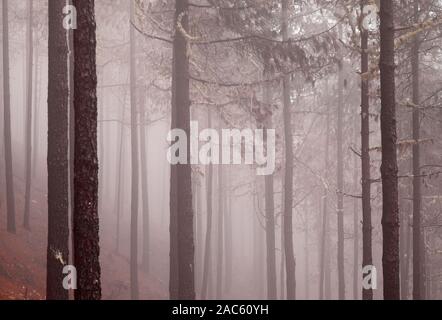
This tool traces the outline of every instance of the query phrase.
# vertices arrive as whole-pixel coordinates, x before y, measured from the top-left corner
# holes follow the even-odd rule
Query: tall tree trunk
[[[133,0],[131,0],[130,5],[130,86],[131,116],[131,192],[131,212],[130,235],[130,276],[131,298],[133,300],[138,300],[139,296],[138,279],[138,229],[139,175],[139,166],[138,159],[139,155],[138,146],[138,113],[136,87],[137,81],[136,66],[137,68],[136,57],[135,31],[133,26],[135,5]]]
[[[73,0],[73,4],[77,10],[77,24],[78,28],[74,33],[73,38],[75,54],[74,67],[74,99],[75,117],[74,194],[74,261],[77,269],[78,285],[75,295],[75,300],[101,300],[101,282],[100,278],[101,272],[99,257],[100,248],[99,242],[98,191],[97,123],[97,85],[96,62],[96,28],[94,6],[95,0]]]
[[[32,165],[32,98],[33,94],[32,90],[33,86],[33,16],[33,0],[29,0],[27,4],[27,16],[26,39],[26,51],[27,55],[26,70],[27,74],[26,78],[27,82],[26,87],[26,118],[25,141],[25,200],[23,225],[26,230],[30,230],[30,215],[31,193]]]
[[[310,295],[310,280],[309,259],[309,246],[308,242],[309,236],[309,227],[308,214],[305,214],[305,226],[304,239],[305,245],[304,250],[305,276],[305,299],[309,301]],[[305,211],[308,208],[304,208]]]
[[[319,299],[321,300],[330,298],[330,289],[329,262],[329,244],[328,240],[329,234],[328,199],[328,185],[324,184],[323,193],[323,203],[322,230],[321,244],[320,267],[320,278]],[[328,103],[326,103],[326,126],[325,147],[324,168],[325,180],[328,184],[329,157],[330,137],[330,117]],[[326,83],[327,88],[329,83]],[[325,295],[323,294],[325,289]]]
[[[338,238],[337,247],[337,259],[338,281],[338,294],[339,300],[345,300],[345,284],[344,261],[344,204],[343,200],[344,184],[344,170],[343,147],[343,110],[344,106],[343,97],[343,89],[344,85],[342,61],[339,66],[338,77],[338,95],[337,118],[337,126],[336,130],[337,140],[337,240]]]
[[[124,156],[125,126],[124,122],[125,118],[125,107],[123,104],[122,109],[120,135],[118,147],[118,160],[116,164],[116,176],[115,202],[116,229],[116,246],[115,248],[117,255],[120,251],[120,222],[122,213],[121,202],[123,194],[122,190],[125,190],[122,186],[124,179]]]
[[[397,140],[396,125],[395,77],[394,12],[394,2],[384,0],[380,2],[380,61],[381,83],[381,129],[382,151],[382,164],[381,166],[383,202],[382,224],[383,234],[383,258],[384,300],[400,300],[399,261],[399,221],[398,198],[398,173],[396,144]]]
[[[11,233],[16,233],[15,212],[15,202],[14,189],[13,172],[12,153],[11,130],[11,120],[10,97],[10,74],[9,48],[9,30],[8,7],[8,0],[3,0],[2,11],[3,19],[3,85],[4,119],[4,143],[6,187],[7,219],[7,231]]]
[[[225,249],[225,280],[224,289],[226,293],[230,292],[232,284],[233,268],[233,247],[232,230],[233,226],[232,221],[232,197],[233,195],[230,189],[231,185],[231,176],[230,169],[226,168],[227,176],[225,196],[225,202],[224,229],[225,237],[224,235]]]
[[[293,224],[292,220],[293,200],[293,159],[294,161],[293,150],[292,121],[291,112],[291,102],[290,77],[285,74],[283,81],[283,97],[284,105],[283,109],[284,125],[285,147],[285,182],[284,191],[285,195],[284,200],[284,241],[285,247],[286,269],[287,300],[292,300],[296,299],[296,281],[295,274],[296,264],[294,255],[293,238]],[[287,42],[289,38],[288,33],[288,0],[282,0],[282,24],[283,40]]]
[[[216,299],[218,300],[222,299],[223,289],[222,274],[223,276],[223,259],[224,261],[223,252],[223,237],[224,229],[223,231],[224,201],[224,186],[223,171],[222,164],[218,164],[218,210],[217,233],[217,246],[218,244],[217,253],[217,268],[216,291]],[[220,124],[220,133],[222,128]],[[220,117],[220,123],[222,121]]]
[[[39,60],[38,45],[36,45],[34,49],[34,79],[33,84],[34,88],[33,103],[33,110],[34,115],[33,120],[33,131],[32,162],[32,179],[34,179],[38,170],[38,156],[39,134],[39,118],[40,110],[39,102],[41,93],[40,92],[40,88],[41,76],[39,70]]]
[[[69,257],[69,162],[68,158],[69,148],[69,97],[68,74],[68,53],[67,33],[63,26],[63,8],[66,4],[61,1],[50,0],[48,4],[49,24],[48,47],[48,152],[47,156],[48,184],[48,227],[47,260],[46,295],[47,300],[68,300],[68,291],[63,288],[63,265],[68,263]]]
[[[207,296],[208,292],[209,276],[211,260],[211,247],[212,225],[212,215],[213,205],[212,201],[213,191],[213,165],[210,163],[207,167],[207,181],[206,194],[206,212],[207,210],[206,227],[205,245],[204,254],[204,260],[203,273],[201,295],[201,299],[205,300]],[[208,112],[208,128],[211,128],[211,111],[209,107]]]
[[[276,269],[276,255],[275,232],[274,195],[274,177],[272,173],[271,175],[265,175],[265,207],[266,247],[267,281],[267,298],[270,300],[277,300]],[[267,130],[272,128],[272,116],[269,116],[264,123],[264,141],[267,154],[269,149],[267,138]],[[266,84],[264,90],[265,105],[270,106],[272,102],[270,85]]]
[[[353,227],[354,231],[353,252],[353,299],[358,301],[359,291],[359,272],[360,268],[359,261],[359,211],[358,207],[359,203],[358,199],[354,198],[353,201],[353,210],[354,214]],[[354,172],[353,181],[354,191],[358,190],[358,168],[357,163],[358,159],[354,155]],[[357,141],[358,137],[356,126],[355,127],[354,134],[355,138],[355,142]]]
[[[369,80],[363,77],[361,79],[361,172],[362,176],[361,180],[362,188],[362,232],[363,252],[362,267],[373,265],[372,254],[372,233],[371,210],[371,187],[370,164],[370,156],[369,152],[370,148],[370,121],[369,98]],[[369,70],[368,39],[369,35],[367,30],[362,26],[362,20],[361,23],[361,74],[366,74]],[[373,290],[362,288],[362,300],[373,300]],[[361,11],[365,6],[368,0],[361,0]]]
[[[191,173],[190,154],[188,153],[187,164],[171,165],[170,213],[170,299],[182,299],[191,300],[195,299],[194,268],[193,210],[192,206]],[[189,0],[175,0],[175,26],[177,26],[173,43],[172,107],[172,129],[183,129],[187,133],[188,145],[190,145],[190,124],[189,59],[186,40],[182,30],[189,30]]]
[[[411,52],[412,84],[412,99],[414,108],[412,114],[412,133],[414,142],[412,151],[413,161],[412,167],[413,175],[413,300],[419,300],[423,299],[423,292],[421,292],[422,282],[422,261],[421,244],[422,240],[421,233],[421,187],[420,168],[420,147],[419,143],[420,135],[420,111],[418,107],[420,103],[419,66],[419,61],[420,37],[416,35],[413,42]],[[414,3],[414,22],[419,24],[419,1],[415,0]]]
[[[145,93],[143,93],[142,98],[141,110],[140,117],[140,150],[141,166],[142,206],[143,228],[143,239],[142,262],[143,269],[147,274],[149,271],[150,243],[149,237],[150,235],[149,227],[150,229],[149,218],[150,220],[149,205],[148,178],[148,161],[146,152],[147,144],[147,123],[148,117],[146,117],[147,108],[145,104]]]

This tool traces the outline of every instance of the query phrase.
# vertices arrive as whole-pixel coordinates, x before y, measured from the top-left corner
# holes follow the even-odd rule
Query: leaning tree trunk
[[[372,233],[371,210],[371,188],[370,165],[370,156],[369,152],[370,148],[370,121],[369,98],[369,82],[367,78],[362,77],[361,80],[361,172],[362,176],[361,180],[362,188],[362,235],[363,249],[362,267],[371,265],[373,264],[372,255]],[[361,24],[361,74],[366,74],[369,70],[368,40],[369,36],[368,32]],[[373,291],[370,287],[369,289],[363,288],[362,291],[362,300],[373,300]],[[361,0],[361,11],[367,3],[367,0]]]
[[[131,211],[130,234],[130,276],[131,298],[133,300],[138,300],[139,296],[138,279],[138,224],[139,178],[139,167],[138,158],[139,154],[138,149],[138,133],[137,129],[138,115],[136,95],[136,84],[137,80],[136,69],[136,62],[135,31],[133,25],[130,23],[130,90],[131,112],[131,186]],[[133,24],[134,14],[134,1],[130,1],[130,20]]]
[[[295,274],[296,264],[294,255],[293,238],[292,213],[293,199],[293,162],[294,158],[293,153],[292,119],[291,115],[290,86],[290,77],[285,74],[283,81],[283,95],[284,107],[283,107],[285,146],[285,166],[284,205],[284,240],[286,264],[286,274],[287,300],[292,300],[296,299],[296,281]],[[283,40],[288,42],[288,0],[282,0],[282,22]]]
[[[171,165],[170,211],[170,299],[195,299],[194,271],[194,253],[192,197],[190,153],[188,153],[187,164]],[[183,129],[187,133],[188,145],[190,145],[190,107],[189,58],[186,38],[184,32],[189,29],[189,19],[188,15],[189,5],[189,0],[175,0],[175,24],[176,28],[173,44],[172,105],[172,129]]]
[[[74,100],[75,118],[74,183],[74,211],[73,224],[74,262],[77,269],[78,288],[75,292],[75,300],[101,300],[101,272],[99,258],[100,247],[99,240],[98,193],[98,167],[97,144],[97,85],[96,62],[96,28],[94,6],[95,0],[74,0],[73,4],[77,10],[77,28],[74,33],[73,38],[75,55],[74,64]]]
[[[26,69],[27,73],[26,78],[27,83],[26,86],[26,117],[25,140],[25,197],[24,216],[23,225],[26,230],[30,230],[30,215],[31,193],[32,165],[32,98],[33,94],[32,90],[33,86],[33,23],[33,0],[29,0],[27,5],[28,15],[27,13],[26,42],[26,48],[27,56]]]
[[[396,146],[397,139],[396,126],[395,76],[394,9],[394,2],[383,0],[380,3],[380,62],[381,84],[381,129],[382,151],[382,165],[381,165],[383,204],[382,222],[383,236],[383,256],[382,261],[383,265],[384,295],[384,300],[400,300],[399,261],[399,221],[398,198],[398,172]]]
[[[413,300],[419,300],[423,299],[423,292],[421,292],[423,277],[421,244],[422,240],[421,233],[421,187],[420,168],[420,147],[419,143],[420,135],[420,111],[418,107],[420,103],[419,66],[419,61],[420,37],[416,35],[413,42],[411,52],[412,82],[412,100],[413,104],[412,121],[412,131],[414,143],[412,152],[413,162],[412,160],[413,182]],[[415,0],[414,3],[414,22],[419,24],[419,1]]]
[[[5,158],[6,186],[7,218],[7,231],[11,233],[16,233],[15,212],[15,199],[14,192],[13,171],[12,154],[11,131],[11,120],[10,97],[10,84],[9,63],[10,65],[9,56],[9,32],[8,9],[8,0],[3,0],[2,10],[3,30],[3,82],[4,122],[4,148]]]
[[[63,27],[63,8],[66,4],[61,1],[50,0],[48,4],[49,24],[48,47],[48,147],[47,161],[48,179],[48,228],[47,261],[46,296],[47,300],[69,300],[68,291],[63,288],[63,265],[68,262],[69,256],[69,162],[68,158],[69,148],[69,98],[68,75],[68,45],[66,35],[67,31]]]

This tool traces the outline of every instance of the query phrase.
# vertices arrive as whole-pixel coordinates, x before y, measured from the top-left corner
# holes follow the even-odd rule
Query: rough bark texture
[[[96,300],[101,299],[101,274],[99,258],[100,251],[99,240],[98,193],[98,168],[97,145],[97,86],[96,63],[96,28],[94,6],[95,0],[74,0],[73,4],[77,10],[77,19],[78,27],[73,36],[75,54],[74,69],[74,93],[75,127],[74,184],[74,215],[73,219],[74,247],[74,261],[77,269],[78,285],[75,295],[75,300]]]
[[[190,300],[195,298],[194,271],[194,254],[193,219],[190,153],[188,152],[187,164],[171,165],[170,211],[170,298]],[[176,29],[173,44],[172,106],[172,128],[181,129],[186,132],[188,141],[187,145],[190,145],[190,119],[189,64],[186,39],[181,29],[188,30],[189,26],[188,10],[189,6],[188,0],[175,0],[175,23]]]
[[[412,113],[412,133],[414,142],[412,152],[413,162],[412,160],[413,182],[413,300],[419,300],[423,299],[421,290],[422,284],[422,259],[421,244],[422,240],[421,233],[421,189],[420,166],[420,147],[419,143],[420,135],[420,110],[417,108],[420,103],[419,66],[419,60],[420,37],[416,35],[413,42],[411,52],[412,82],[412,102],[415,107]],[[419,2],[416,0],[414,2],[414,22],[419,23]]]
[[[8,8],[8,0],[3,0],[2,10],[3,24],[3,85],[4,119],[4,144],[5,166],[6,185],[7,221],[7,231],[11,233],[16,233],[15,212],[15,203],[14,188],[13,173],[12,154],[11,131],[11,121],[10,98],[9,49],[9,31]]]
[[[398,198],[398,172],[396,148],[397,136],[396,132],[395,69],[394,24],[394,5],[393,1],[382,0],[380,3],[380,44],[381,48],[380,57],[381,87],[381,118],[382,162],[381,169],[383,192],[383,207],[382,218],[383,240],[383,255],[382,260],[383,268],[384,290],[384,299],[389,300],[400,300],[399,261],[399,221]]]
[[[48,175],[48,230],[46,296],[47,300],[68,300],[68,291],[63,288],[63,264],[68,262],[69,254],[69,165],[68,157],[69,138],[69,99],[68,76],[68,45],[66,35],[66,31],[63,27],[63,8],[65,4],[61,1],[52,0],[48,1],[49,24],[48,46],[49,50],[48,61],[48,153],[47,157]],[[57,258],[57,254],[61,257],[64,263]]]
[[[27,56],[26,69],[26,117],[25,140],[25,201],[23,225],[25,229],[30,230],[30,216],[31,194],[32,164],[32,116],[33,78],[33,0],[29,0],[27,4],[27,13],[26,42],[26,52]]]
[[[131,194],[131,211],[130,234],[130,276],[131,298],[133,300],[138,300],[139,296],[138,279],[138,227],[139,175],[139,166],[138,159],[139,155],[138,148],[138,114],[136,88],[137,79],[136,70],[136,59],[135,32],[134,27],[130,23],[130,89],[131,111]],[[130,16],[132,21],[134,17],[134,1],[130,1]]]
[[[294,158],[293,153],[293,147],[292,124],[290,94],[291,96],[290,83],[290,79],[288,75],[285,75],[283,81],[283,97],[284,105],[283,109],[284,125],[285,147],[285,180],[284,191],[285,195],[284,200],[284,241],[285,247],[286,269],[287,300],[292,300],[296,299],[296,281],[295,274],[296,264],[294,254],[292,217],[293,203],[293,162]],[[286,42],[288,39],[288,0],[282,0],[282,26],[283,38]]]
[[[369,93],[369,83],[367,79],[362,78],[361,83],[361,168],[362,180],[361,178],[362,188],[362,235],[363,249],[362,268],[373,264],[372,257],[372,233],[371,210],[371,193],[370,160],[370,156],[369,152],[370,148],[370,126]],[[363,74],[369,71],[368,48],[368,31],[361,26],[361,73]],[[373,300],[373,293],[372,289],[367,289],[362,288],[362,300]],[[365,6],[367,2],[366,0],[361,0],[361,10]]]

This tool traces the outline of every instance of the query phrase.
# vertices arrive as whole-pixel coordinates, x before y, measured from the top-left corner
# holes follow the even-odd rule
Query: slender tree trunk
[[[187,164],[171,165],[170,216],[170,295],[171,299],[182,299],[191,300],[195,299],[194,266],[193,210],[192,206],[191,173],[190,154],[188,153]],[[175,25],[177,26],[173,43],[172,110],[172,128],[185,130],[190,146],[190,108],[189,59],[186,40],[182,30],[189,30],[189,0],[175,0]]]
[[[207,167],[207,171],[206,203],[207,207],[206,230],[205,244],[204,255],[204,262],[202,283],[201,296],[202,300],[206,299],[208,292],[209,274],[211,259],[211,246],[212,224],[212,215],[213,205],[212,201],[213,191],[213,165],[209,164]],[[209,107],[208,112],[208,127],[211,128],[211,111]]]
[[[25,141],[25,201],[23,225],[26,230],[30,230],[30,215],[31,193],[32,165],[32,98],[33,94],[32,90],[33,86],[33,28],[33,0],[28,0],[27,7],[27,17],[26,40],[26,50],[27,54],[26,71],[27,75],[26,78],[27,83],[26,86],[26,118]]]
[[[358,199],[354,198],[353,201],[353,210],[354,214],[353,227],[354,231],[353,254],[353,299],[358,301],[359,293],[359,272],[360,268],[359,261],[359,209],[358,207],[359,203]],[[354,172],[353,181],[354,191],[358,190],[358,168],[357,163],[358,159],[354,156]],[[355,128],[355,141],[356,142],[358,138],[357,129]]]
[[[63,289],[63,268],[69,259],[69,162],[68,158],[69,148],[69,97],[68,74],[68,53],[67,33],[63,26],[63,8],[66,4],[61,1],[50,0],[48,4],[49,24],[48,47],[48,150],[47,158],[48,182],[48,231],[47,256],[46,299],[51,300],[68,300],[68,290]]]
[[[222,280],[223,270],[223,259],[224,261],[223,252],[223,232],[224,234],[223,225],[224,221],[223,217],[224,209],[224,188],[223,169],[221,163],[218,166],[218,210],[217,233],[217,246],[218,244],[217,253],[217,265],[216,294],[216,299],[219,300],[222,298],[223,290],[223,284]],[[220,128],[221,131],[221,125]]]
[[[233,250],[232,227],[233,229],[232,220],[232,212],[231,214],[232,206],[232,197],[233,195],[230,189],[231,185],[231,174],[229,169],[227,167],[227,176],[225,196],[225,202],[224,229],[225,237],[224,235],[225,249],[225,282],[224,289],[226,293],[229,293],[231,290],[233,271],[233,262],[232,258],[233,254]]]
[[[423,292],[421,292],[422,282],[422,276],[423,272],[422,267],[422,254],[420,250],[422,241],[421,232],[421,187],[420,168],[420,147],[419,143],[420,135],[420,112],[418,108],[420,104],[419,63],[420,36],[416,35],[413,42],[411,52],[412,82],[412,99],[414,107],[412,114],[412,131],[414,143],[412,152],[413,158],[413,237],[413,300],[419,300],[423,299]],[[415,0],[414,3],[414,22],[419,23],[419,1]]]
[[[372,233],[371,210],[371,193],[370,158],[369,149],[370,151],[370,121],[369,98],[369,82],[367,78],[362,77],[361,82],[361,171],[362,177],[361,181],[362,187],[362,230],[363,252],[362,267],[373,265],[372,254]],[[369,71],[368,41],[369,34],[367,29],[366,31],[361,24],[361,73],[364,74]],[[373,290],[364,288],[362,290],[362,300],[373,300]],[[361,0],[361,11],[367,3],[367,0]]]
[[[16,233],[15,212],[15,199],[14,192],[13,169],[12,154],[11,131],[11,119],[10,98],[10,94],[9,47],[9,30],[8,7],[8,0],[3,0],[2,11],[3,19],[3,85],[4,119],[4,143],[6,187],[7,219],[7,231],[11,233]]]
[[[275,232],[274,195],[274,177],[272,173],[271,175],[265,175],[265,197],[266,245],[266,252],[267,256],[266,260],[267,266],[267,299],[272,300],[277,300],[276,271],[276,255]],[[266,152],[268,152],[269,147],[267,144],[267,130],[272,128],[272,117],[269,116],[264,125],[264,140],[266,147]],[[264,94],[265,102],[267,106],[271,106],[271,89],[269,85],[265,85]]]
[[[115,248],[117,255],[120,251],[120,224],[122,208],[121,209],[122,191],[122,180],[124,180],[124,156],[125,126],[124,122],[125,118],[125,107],[123,104],[122,109],[120,135],[118,147],[118,160],[116,166],[116,177],[115,202],[116,229],[116,246]]]
[[[285,182],[284,191],[285,195],[284,204],[284,239],[285,247],[286,269],[287,300],[292,300],[296,299],[296,281],[295,274],[296,264],[294,255],[292,218],[293,202],[293,159],[294,161],[293,150],[292,121],[291,112],[291,101],[290,78],[287,74],[283,80],[283,97],[284,105],[283,109],[285,140],[285,162],[286,166],[285,171]],[[288,0],[282,0],[282,24],[283,40],[288,42]]]
[[[99,257],[100,248],[99,242],[98,191],[97,123],[97,86],[96,63],[96,28],[94,6],[95,0],[74,0],[73,4],[77,10],[77,27],[73,36],[75,54],[74,67],[74,98],[75,118],[74,193],[74,260],[77,271],[78,288],[75,292],[75,300],[101,300],[101,282],[100,278],[101,272]]]
[[[39,102],[41,93],[40,90],[41,77],[38,66],[39,66],[39,60],[38,45],[36,45],[34,49],[34,82],[33,80],[34,85],[33,106],[34,113],[33,122],[33,135],[32,158],[32,179],[36,178],[36,173],[39,171],[37,166],[38,166],[38,149],[39,143],[39,121],[40,107]]]
[[[343,94],[344,81],[343,76],[343,66],[341,61],[339,66],[338,77],[338,95],[337,118],[337,126],[336,130],[337,140],[337,236],[338,240],[337,247],[337,259],[338,281],[338,294],[339,300],[345,300],[345,282],[344,259],[344,203],[343,199],[344,185],[344,171],[343,148],[343,107],[344,109]]]
[[[145,94],[143,94],[142,104],[141,106],[142,110],[140,114],[140,138],[141,172],[142,199],[143,235],[143,241],[142,264],[143,268],[146,273],[149,273],[150,242],[149,238],[150,232],[149,230],[150,226],[149,221],[150,217],[149,208],[148,176],[148,161],[146,152],[147,144],[147,132],[148,128],[147,119],[146,115],[147,109],[145,105]]]
[[[329,290],[330,286],[329,283],[330,279],[329,272],[329,255],[328,251],[329,246],[328,239],[329,220],[328,213],[328,186],[324,184],[323,193],[323,203],[322,232],[321,245],[320,268],[320,281],[319,296],[320,300],[326,299],[330,298],[329,294]],[[326,126],[325,147],[324,168],[325,180],[328,184],[329,157],[330,137],[330,117],[328,103],[326,103],[327,110],[326,111]],[[329,83],[326,83],[327,88]],[[323,294],[325,289],[325,295]]]
[[[130,235],[130,275],[131,297],[132,300],[139,300],[138,275],[138,237],[139,181],[139,166],[138,159],[139,155],[138,146],[138,113],[136,87],[137,81],[136,66],[137,68],[136,57],[136,43],[134,27],[130,23],[130,90],[131,112],[131,173],[131,212]],[[130,18],[132,23],[134,19],[134,1],[130,0]]]
[[[384,0],[380,2],[380,42],[381,46],[380,57],[381,87],[381,120],[382,162],[381,169],[383,192],[383,211],[382,218],[383,240],[383,258],[384,300],[400,300],[399,261],[399,227],[398,192],[398,180],[397,151],[396,145],[397,139],[396,127],[395,74],[394,21],[394,2]]]
[[[305,214],[305,226],[304,239],[305,245],[304,250],[305,250],[304,254],[305,272],[305,299],[309,301],[310,295],[310,280],[309,259],[309,246],[308,242],[309,236],[309,227],[308,214]]]

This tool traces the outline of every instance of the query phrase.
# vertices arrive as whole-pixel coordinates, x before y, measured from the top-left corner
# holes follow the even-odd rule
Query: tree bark
[[[14,191],[13,170],[12,153],[11,130],[11,120],[10,97],[10,83],[9,36],[8,0],[3,0],[2,10],[3,22],[3,82],[4,122],[4,143],[6,187],[7,219],[7,231],[16,234],[15,209],[15,198]]]
[[[73,4],[77,10],[77,29],[74,33],[73,40],[75,53],[74,68],[74,98],[75,118],[74,193],[74,259],[77,270],[78,288],[75,292],[75,300],[101,300],[101,282],[100,278],[101,272],[99,258],[100,247],[99,242],[98,191],[98,167],[97,144],[97,86],[96,63],[96,28],[94,6],[95,0],[74,0]]]
[[[223,220],[224,212],[224,186],[223,171],[222,164],[218,164],[218,210],[217,233],[217,246],[218,244],[217,253],[217,268],[216,291],[216,299],[218,300],[222,299],[223,289],[223,264],[224,260],[223,253],[223,241],[224,243],[223,235],[224,231],[223,228],[224,218]],[[221,131],[221,124],[220,129]]]
[[[66,4],[61,1],[52,0],[48,2],[49,25],[48,46],[48,150],[47,158],[48,182],[48,231],[47,256],[46,299],[51,300],[68,300],[68,290],[63,289],[63,268],[69,258],[69,162],[68,158],[69,148],[69,98],[68,75],[68,53],[67,33],[63,26],[63,8]]]
[[[381,129],[382,151],[382,165],[381,165],[383,204],[382,220],[383,240],[383,255],[382,260],[383,268],[384,290],[384,300],[400,300],[399,261],[399,221],[398,198],[398,180],[397,151],[396,144],[397,140],[396,127],[395,75],[394,12],[394,2],[384,0],[380,2],[380,61],[381,83]]]

